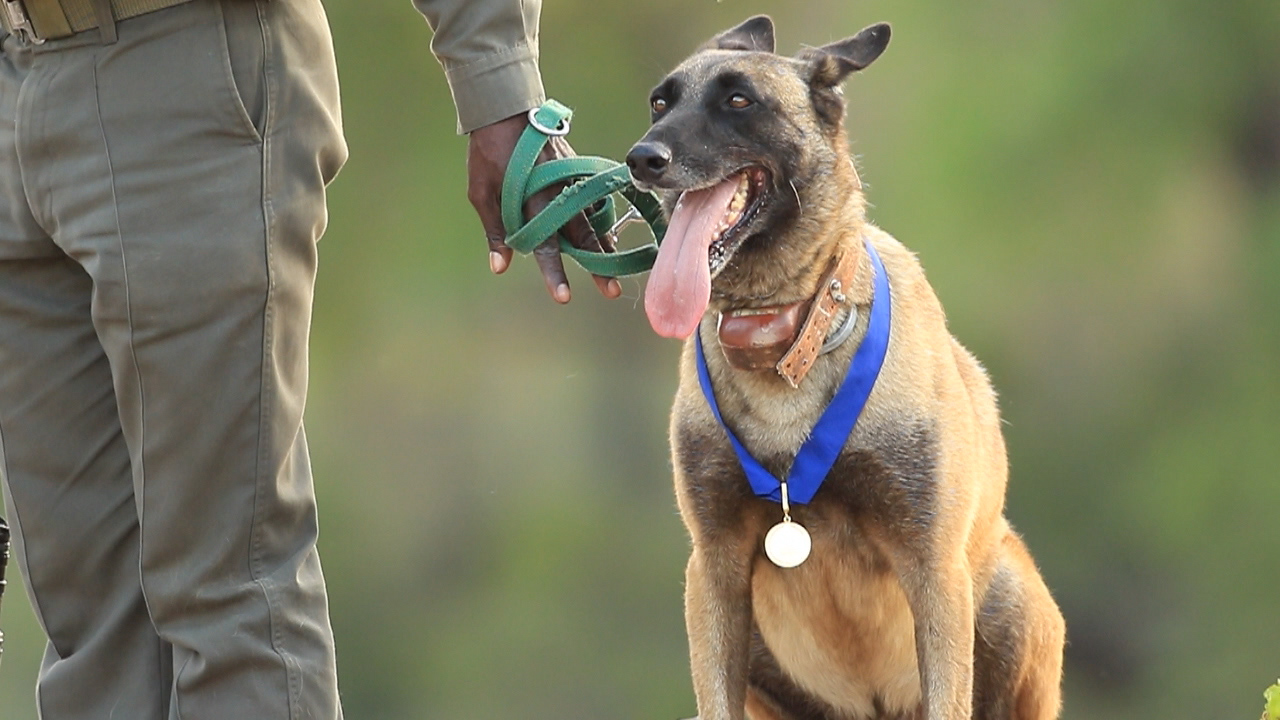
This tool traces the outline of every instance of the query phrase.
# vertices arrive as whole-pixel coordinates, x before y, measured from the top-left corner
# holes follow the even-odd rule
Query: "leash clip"
[[[541,123],[538,119],[536,115],[541,108],[533,108],[528,111],[528,122],[534,129],[550,137],[559,137],[567,135],[570,130],[570,122],[568,118],[562,119],[557,128],[549,128]]]
[[[616,243],[618,238],[618,234],[626,225],[637,222],[646,222],[638,209],[632,204],[625,213],[620,217],[616,221],[605,234]]]

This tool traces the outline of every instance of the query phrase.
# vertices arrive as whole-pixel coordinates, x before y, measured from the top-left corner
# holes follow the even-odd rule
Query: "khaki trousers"
[[[196,0],[118,23],[119,42],[105,46],[95,30],[37,47],[7,36],[0,59],[0,468],[17,561],[48,642],[36,692],[43,720],[339,718],[334,651],[316,542],[316,511],[302,418],[307,385],[307,350],[317,241],[326,223],[325,188],[345,159],[331,40],[320,0]]]

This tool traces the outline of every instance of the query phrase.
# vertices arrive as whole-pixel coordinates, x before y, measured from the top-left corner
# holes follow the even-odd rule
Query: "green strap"
[[[603,253],[578,249],[561,235],[558,240],[561,251],[593,274],[613,277],[637,274],[651,269],[666,227],[658,199],[651,193],[638,191],[631,183],[629,172],[624,165],[605,158],[585,156],[558,159],[536,164],[537,158],[551,135],[566,133],[573,111],[554,100],[550,100],[530,115],[532,122],[523,132],[510,159],[502,187],[501,208],[508,246],[524,254],[529,254],[579,213],[586,212],[591,226],[598,236],[608,233],[616,223],[614,193],[621,195],[650,227],[655,243],[621,252]],[[522,207],[530,196],[558,183],[568,184],[549,205],[526,223]]]

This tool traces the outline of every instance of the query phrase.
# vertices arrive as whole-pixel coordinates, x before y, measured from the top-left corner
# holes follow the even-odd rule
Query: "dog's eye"
[[[744,95],[739,93],[736,93],[729,97],[727,105],[734,109],[744,109],[752,105],[753,101]]]
[[[651,98],[651,109],[654,114],[660,114],[666,110],[668,105],[666,100],[659,97]]]

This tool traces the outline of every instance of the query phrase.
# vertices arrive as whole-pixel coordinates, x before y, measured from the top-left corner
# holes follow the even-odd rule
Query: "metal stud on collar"
[[[839,304],[844,304],[847,299],[842,290],[843,290],[841,282],[837,279],[832,279],[830,289],[833,299]]]

